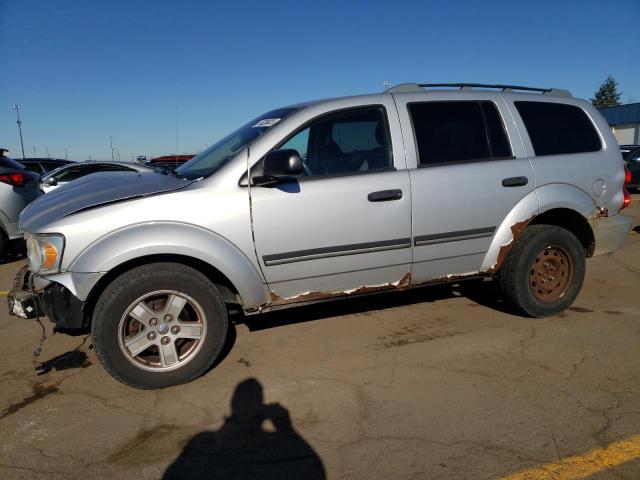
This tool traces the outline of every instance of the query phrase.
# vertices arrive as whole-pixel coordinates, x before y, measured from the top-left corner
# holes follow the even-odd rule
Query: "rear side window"
[[[408,106],[414,129],[419,157],[419,166],[426,166],[457,162],[489,160],[512,156],[511,151],[504,127],[495,104],[489,101],[457,101],[455,102],[435,102],[413,103]]]
[[[515,105],[524,123],[530,137],[535,154],[539,156],[599,151],[602,147],[600,139],[592,123],[586,114],[581,108],[571,105],[546,102],[538,102],[516,101]]]

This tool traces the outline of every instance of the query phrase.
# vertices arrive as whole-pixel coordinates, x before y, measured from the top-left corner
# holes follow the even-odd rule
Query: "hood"
[[[41,228],[55,221],[78,212],[114,203],[177,190],[190,185],[193,181],[178,178],[153,172],[144,173],[123,171],[124,172],[111,172],[95,173],[81,178],[60,187],[40,197],[25,208],[20,216],[20,225],[21,229],[32,232],[36,232]]]

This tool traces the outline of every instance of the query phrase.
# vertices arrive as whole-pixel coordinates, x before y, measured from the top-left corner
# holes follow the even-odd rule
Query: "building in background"
[[[640,144],[640,102],[599,109],[600,112],[612,128],[613,133],[620,145],[629,144]]]

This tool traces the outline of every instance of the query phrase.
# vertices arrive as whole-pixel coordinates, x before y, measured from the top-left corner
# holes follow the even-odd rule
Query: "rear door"
[[[418,283],[453,275],[463,275],[478,272],[496,230],[511,209],[525,196],[536,188],[531,163],[524,155],[515,129],[507,134],[507,123],[503,119],[507,111],[501,96],[478,93],[460,94],[459,100],[418,93],[395,94],[404,132],[408,132],[405,139],[412,194],[413,256],[412,281]]]

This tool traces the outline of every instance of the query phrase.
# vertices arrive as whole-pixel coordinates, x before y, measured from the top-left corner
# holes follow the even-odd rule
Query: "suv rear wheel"
[[[502,292],[513,305],[526,314],[532,317],[543,317],[556,314],[568,308],[574,301],[581,289],[584,279],[586,266],[584,249],[576,237],[569,231],[561,227],[550,225],[534,225],[526,228],[517,239],[514,246],[507,256],[499,274],[499,279]]]
[[[201,273],[189,267],[174,263],[154,263],[135,268],[114,279],[101,295],[94,311],[92,327],[93,344],[98,358],[107,371],[115,378],[125,384],[142,389],[162,388],[187,382],[199,377],[210,367],[219,355],[225,343],[228,325],[226,308],[215,285]]]

